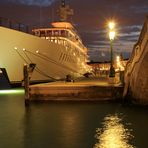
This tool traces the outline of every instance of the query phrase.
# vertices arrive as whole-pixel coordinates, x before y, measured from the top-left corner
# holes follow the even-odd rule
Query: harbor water
[[[43,102],[34,102],[29,105],[29,107],[25,107],[24,102],[24,93],[22,89],[18,89],[10,92],[0,91],[0,148],[67,148],[147,148],[148,146],[147,133],[148,135],[148,117],[147,119],[148,111],[148,107],[136,106],[130,105],[114,102]]]

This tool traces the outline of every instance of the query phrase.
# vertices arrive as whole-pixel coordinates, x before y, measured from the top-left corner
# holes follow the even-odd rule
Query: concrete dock
[[[32,101],[38,101],[36,100],[43,101],[47,101],[45,100],[54,101],[94,101],[113,100],[120,99],[122,98],[123,90],[123,86],[120,84],[109,84],[108,82],[108,78],[84,78],[86,79],[77,80],[74,82],[70,82],[60,81],[48,83],[32,85],[29,86],[29,96],[30,94],[29,100]]]

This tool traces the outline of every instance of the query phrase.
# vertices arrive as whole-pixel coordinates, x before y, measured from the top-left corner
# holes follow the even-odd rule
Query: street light
[[[109,22],[109,24],[108,25],[110,30],[113,30],[115,26],[115,23],[113,22]]]
[[[114,28],[115,24],[112,22],[110,22],[109,25],[109,30],[110,28],[109,33],[110,44],[111,54],[110,52],[111,56],[110,54],[111,58],[111,62],[110,69],[109,77],[115,77],[115,70],[113,64],[113,42],[115,37],[115,33]]]
[[[110,40],[114,40],[115,36],[115,32],[114,31],[110,31],[109,34],[109,36]]]

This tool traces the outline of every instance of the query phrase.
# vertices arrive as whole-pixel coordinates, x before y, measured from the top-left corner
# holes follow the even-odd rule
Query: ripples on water
[[[122,118],[121,118],[116,114],[114,115],[109,115],[105,117],[103,122],[102,125],[104,127],[96,129],[96,136],[95,136],[98,142],[95,144],[94,148],[135,148],[135,146],[132,146],[129,142],[129,140],[133,138],[133,135],[131,134],[131,130],[125,127],[122,123]]]

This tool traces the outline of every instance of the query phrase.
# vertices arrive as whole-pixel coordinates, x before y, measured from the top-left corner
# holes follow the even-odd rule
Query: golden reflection
[[[133,148],[135,147],[130,144],[129,145],[129,140],[134,137],[130,134],[130,130],[126,128],[125,127],[121,122],[123,120],[116,115],[111,115],[104,118],[103,127],[101,129],[99,128],[95,131],[97,132],[96,136],[97,142],[94,147],[95,148]]]

